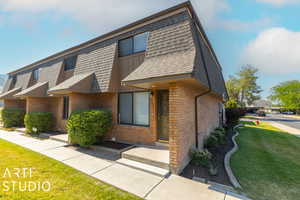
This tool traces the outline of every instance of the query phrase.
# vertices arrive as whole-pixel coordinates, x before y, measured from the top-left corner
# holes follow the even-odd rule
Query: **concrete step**
[[[144,164],[149,165],[160,168],[167,170],[169,170],[169,164],[167,163],[162,162],[155,160],[151,160],[151,159],[139,156],[130,154],[131,153],[123,152],[122,154],[122,158],[123,158],[134,161]]]
[[[69,143],[68,140],[68,134],[58,134],[60,135],[55,135],[49,136],[50,139],[56,141],[62,142],[68,144]]]
[[[120,159],[116,161],[116,162],[123,165],[136,169],[153,174],[154,175],[161,177],[167,177],[170,173],[170,171],[162,168],[157,167],[150,165],[145,164],[140,162],[135,162],[137,161],[130,160],[123,158]]]

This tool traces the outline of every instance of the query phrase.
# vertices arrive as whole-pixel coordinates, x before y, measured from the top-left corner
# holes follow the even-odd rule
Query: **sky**
[[[259,85],[263,88],[262,98],[267,97],[270,93],[270,88],[281,82],[289,80],[299,80],[300,74],[300,28],[299,24],[300,18],[300,0],[191,0],[222,66],[225,79],[234,74],[243,66],[249,64],[259,69]],[[88,0],[81,1],[66,0],[0,0],[0,74],[4,74],[43,58],[76,45],[157,12],[180,3],[185,0]]]

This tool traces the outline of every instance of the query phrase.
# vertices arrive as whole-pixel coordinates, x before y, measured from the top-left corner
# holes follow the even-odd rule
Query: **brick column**
[[[180,155],[180,128],[179,121],[181,120],[180,111],[181,106],[182,103],[180,95],[180,88],[176,84],[172,84],[169,89],[169,140],[170,160],[170,168],[173,174],[174,173],[178,173],[178,170],[180,162],[179,153]]]
[[[170,166],[172,173],[179,174],[190,161],[189,152],[191,148],[194,148],[195,144],[195,110],[194,101],[195,95],[198,92],[194,90],[183,85],[176,84],[172,84],[169,88],[169,136],[170,162]]]

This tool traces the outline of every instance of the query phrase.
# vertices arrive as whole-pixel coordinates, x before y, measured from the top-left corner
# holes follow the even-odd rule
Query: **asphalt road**
[[[284,125],[294,128],[299,129],[300,131],[300,120],[286,117],[283,116],[278,114],[268,114],[265,118],[264,120],[268,121],[272,121],[277,122]]]

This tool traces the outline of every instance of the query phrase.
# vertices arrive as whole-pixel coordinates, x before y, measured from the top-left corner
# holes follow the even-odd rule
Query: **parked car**
[[[266,112],[262,110],[258,110],[260,111],[257,111],[257,115],[260,117],[265,117],[266,116]]]
[[[296,114],[295,113],[291,111],[286,111],[284,112],[283,113],[283,114],[292,115]]]

